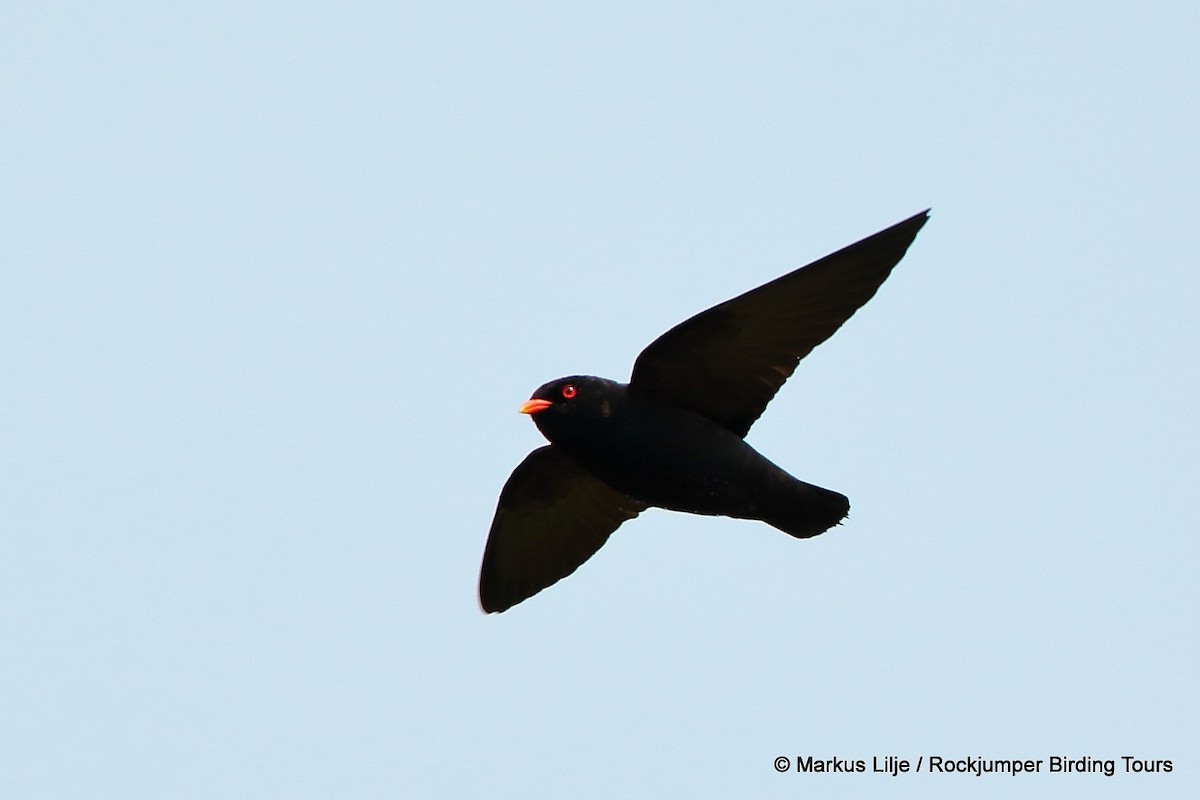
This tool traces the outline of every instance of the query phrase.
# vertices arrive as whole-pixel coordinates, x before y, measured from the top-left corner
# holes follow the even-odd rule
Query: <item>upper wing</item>
[[[700,414],[744,437],[801,359],[830,336],[875,293],[928,219],[928,210],[828,256],[701,313],[672,328],[645,348],[636,360],[630,382],[631,390],[662,398]]]
[[[502,612],[572,573],[604,544],[610,534],[625,521],[636,516],[648,506],[609,487],[550,444],[533,451],[514,471],[502,490],[483,557],[479,586],[479,599],[485,612]]]

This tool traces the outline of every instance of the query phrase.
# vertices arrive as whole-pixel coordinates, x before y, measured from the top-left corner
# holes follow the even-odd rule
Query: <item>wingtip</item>
[[[892,231],[907,230],[912,231],[913,236],[923,228],[930,218],[932,208],[928,208],[897,223],[887,230]]]
[[[478,599],[481,611],[486,615],[491,615],[501,613],[512,607],[516,603],[511,603],[505,604],[486,599],[481,594]]]
[[[504,612],[520,601],[505,596],[505,592],[497,584],[493,566],[485,553],[485,558],[481,571],[477,592],[477,598],[481,611],[486,615],[490,615]]]

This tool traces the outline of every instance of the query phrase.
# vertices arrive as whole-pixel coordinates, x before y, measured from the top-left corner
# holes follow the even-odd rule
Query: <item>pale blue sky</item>
[[[1197,411],[1200,15],[1194,3],[606,3],[242,3],[13,3],[0,10],[0,538],[0,795],[6,798],[795,797],[1121,796],[1197,796],[1198,416]],[[582,371],[624,380],[639,349],[681,319],[932,205],[932,219],[877,298],[799,368],[749,436],[749,441],[796,476],[851,496],[846,526],[799,542],[759,524],[651,511],[624,527],[578,574],[499,617],[479,612],[474,581],[497,494],[510,471],[542,438],[516,407],[544,380]],[[982,778],[779,775],[775,756],[805,756],[1047,758],[1052,755],[1174,759],[1171,776]]]

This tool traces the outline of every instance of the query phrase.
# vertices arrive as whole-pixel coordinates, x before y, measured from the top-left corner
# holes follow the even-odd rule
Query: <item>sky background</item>
[[[1197,616],[1198,296],[1200,11],[1195,3],[290,3],[7,3],[0,12],[0,788],[3,798],[804,797],[1198,796]],[[850,495],[851,519],[822,537],[800,542],[760,524],[651,510],[623,528],[575,575],[503,615],[481,614],[474,589],[497,494],[512,468],[543,439],[516,407],[544,380],[580,372],[626,380],[638,351],[680,320],[930,206],[933,217],[877,297],[803,363],[752,430],[748,441],[797,477]],[[984,777],[777,774],[774,758],[889,756],[1172,759],[1171,775]]]

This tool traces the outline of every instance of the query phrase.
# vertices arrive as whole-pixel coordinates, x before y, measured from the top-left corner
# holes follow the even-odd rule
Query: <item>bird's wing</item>
[[[834,333],[851,315],[871,298],[904,254],[929,215],[927,210],[815,262],[707,310],[679,324],[651,343],[636,359],[630,382],[631,391],[664,399],[702,415],[743,437],[804,356]]]
[[[550,444],[533,451],[514,471],[502,490],[485,549],[479,583],[479,600],[485,612],[501,612],[524,600],[572,573],[604,544],[612,532],[648,506],[609,487]]]

